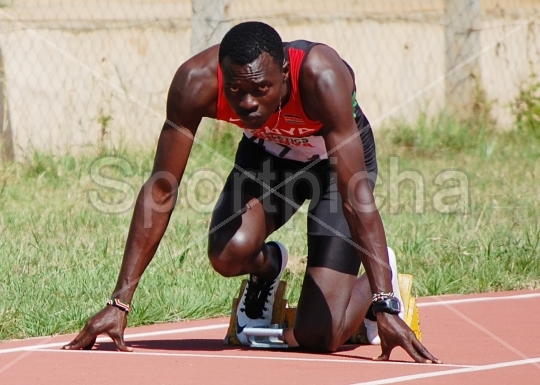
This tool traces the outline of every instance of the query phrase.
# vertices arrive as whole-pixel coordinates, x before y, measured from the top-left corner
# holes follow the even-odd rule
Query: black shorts
[[[350,238],[350,232],[342,210],[342,202],[330,164],[328,159],[314,161],[310,163],[306,163],[277,157],[266,152],[263,147],[243,136],[239,144],[235,159],[235,167],[229,175],[224,187],[224,192],[231,191],[234,202],[225,202],[223,192],[218,204],[228,204],[233,206],[233,212],[244,210],[245,194],[260,200],[266,212],[273,218],[276,230],[283,226],[302,205],[306,200],[310,199],[309,212],[307,226],[308,235],[334,236]],[[363,133],[367,140],[363,138],[367,172],[370,177],[371,186],[374,187],[377,174],[377,164],[372,133],[370,129]]]
[[[307,222],[308,267],[323,267],[351,275],[357,275],[360,267],[357,249],[352,241],[348,224],[343,213],[342,202],[329,161],[320,159],[307,163],[285,159],[270,154],[260,145],[243,136],[239,144],[235,159],[235,167],[229,175],[217,204],[228,206],[224,210],[232,215],[246,211],[246,202],[255,197],[261,202],[267,214],[271,216],[274,222],[274,230],[278,229],[291,218],[306,200],[310,200]],[[365,164],[372,190],[377,177],[377,164],[373,134],[369,123],[355,102],[355,118],[363,144]]]

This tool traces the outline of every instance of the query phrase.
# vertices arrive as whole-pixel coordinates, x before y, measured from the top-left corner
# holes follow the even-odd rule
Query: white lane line
[[[533,364],[540,362],[540,357],[523,360],[512,361],[486,365],[464,368],[434,372],[411,375],[402,376],[366,382],[355,383],[350,385],[379,385],[400,383],[404,382],[436,377],[458,374],[492,370],[509,367]]]
[[[162,335],[186,333],[218,329],[228,327],[228,323],[222,323],[198,327],[180,328],[176,329],[142,333],[126,334],[124,338],[126,340],[137,338]],[[63,346],[71,341],[65,341],[63,342],[59,342],[47,344],[42,344],[32,345],[14,348],[0,349],[0,354],[31,350],[42,349]],[[112,340],[108,337],[99,337],[95,342],[108,342]]]
[[[502,296],[481,297],[477,298],[469,298],[450,300],[436,300],[432,302],[421,302],[417,303],[417,307],[422,307],[441,306],[457,304],[464,303],[485,302],[501,300],[509,300],[528,299],[533,298],[540,297],[540,293],[530,293],[528,294]]]
[[[344,363],[388,365],[419,365],[412,362],[386,361],[373,361],[368,359],[352,358],[327,358],[315,357],[311,358],[289,357],[267,356],[246,355],[208,354],[184,353],[149,352],[142,352],[138,351],[127,353],[122,353],[114,351],[93,350],[87,351],[82,350],[76,351],[72,351],[52,349],[28,349],[29,351],[42,352],[68,353],[85,354],[114,354],[116,355],[123,354],[127,356],[131,355],[152,356],[179,357],[201,358],[205,359],[210,358],[233,359],[248,359],[263,360],[286,361],[315,362],[314,363],[324,362],[333,363]],[[467,365],[441,364],[432,367],[470,368],[475,366]]]
[[[530,294],[513,295],[493,297],[469,298],[452,300],[427,302],[416,303],[418,307],[443,306],[453,304],[473,302],[482,302],[498,300],[506,300],[523,299],[540,297],[540,293],[528,293]],[[199,327],[183,328],[170,330],[131,334],[126,334],[124,339],[128,340],[132,338],[136,338],[172,334],[194,332],[228,327],[226,323],[217,324]],[[0,349],[0,354],[24,351],[31,349],[42,349],[63,346],[71,341],[65,341],[56,343],[31,345],[23,347],[4,349]],[[110,341],[109,337],[101,337],[96,340],[99,342]]]

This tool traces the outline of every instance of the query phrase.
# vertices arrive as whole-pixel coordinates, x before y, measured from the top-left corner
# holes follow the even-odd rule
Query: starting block
[[[283,329],[294,326],[295,308],[290,307],[288,302],[285,298],[287,283],[286,281],[280,281],[275,296],[272,312],[271,328],[245,328],[244,333],[249,339],[252,347],[267,348],[287,348],[288,346],[283,343],[282,337]],[[233,300],[231,311],[229,326],[224,341],[224,345],[241,345],[236,334],[236,326],[237,320],[236,316],[238,304],[246,286],[248,281],[243,279],[240,289],[238,297]]]
[[[272,315],[271,326],[268,328],[244,328],[244,334],[248,337],[251,347],[262,348],[285,348],[289,347],[283,341],[283,330],[294,325],[294,320],[297,308],[291,307],[285,297],[287,285],[286,281],[280,281],[276,292]],[[416,335],[417,339],[421,341],[422,335],[420,328],[419,315],[416,300],[412,294],[412,287],[413,279],[412,275],[406,274],[398,274],[398,281],[404,309],[404,321]],[[240,289],[238,297],[233,300],[231,311],[229,326],[224,341],[224,345],[241,345],[236,335],[236,314],[239,301],[247,284],[247,280],[243,280]],[[355,344],[368,344],[365,327],[363,321],[356,331],[347,342]]]

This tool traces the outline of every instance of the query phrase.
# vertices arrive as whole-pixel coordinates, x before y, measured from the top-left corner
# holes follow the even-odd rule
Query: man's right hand
[[[127,346],[124,341],[124,331],[127,324],[127,313],[113,306],[107,306],[87,321],[81,332],[68,344],[62,347],[62,349],[71,350],[90,350],[93,346],[98,335],[103,334],[107,334],[114,342],[118,351],[127,352],[133,351],[133,348]]]

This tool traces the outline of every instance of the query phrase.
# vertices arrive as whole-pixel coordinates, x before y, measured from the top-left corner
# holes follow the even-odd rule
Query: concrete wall
[[[4,53],[11,120],[17,156],[22,157],[35,149],[46,149],[56,153],[76,152],[85,147],[96,148],[102,143],[154,147],[163,122],[167,89],[177,67],[189,57],[191,5],[188,1],[58,1],[13,1],[10,6],[0,9],[0,44]],[[286,0],[274,2],[232,0],[225,12],[233,23],[249,19],[267,21],[276,27],[285,40],[303,38],[324,42],[334,47],[355,69],[361,106],[375,127],[391,123],[392,119],[415,121],[420,113],[436,114],[444,108],[444,27],[441,1],[368,1],[340,0],[335,2]],[[505,5],[494,1],[485,3],[482,27],[482,54],[480,58],[483,86],[489,100],[493,101],[494,117],[502,128],[512,127],[512,118],[508,105],[518,92],[520,85],[530,81],[531,74],[540,73],[540,18],[526,20],[540,10],[537,2],[507,1]]]

